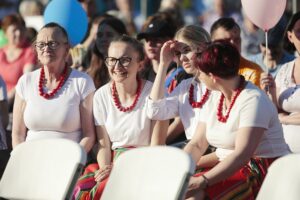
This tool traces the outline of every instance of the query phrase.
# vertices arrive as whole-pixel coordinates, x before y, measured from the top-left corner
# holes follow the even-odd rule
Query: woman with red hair
[[[251,83],[245,80],[243,76],[238,75],[240,55],[237,49],[231,43],[224,41],[216,41],[209,45],[202,53],[198,59],[199,78],[212,92],[208,101],[203,107],[199,116],[198,126],[193,137],[184,149],[197,162],[204,153],[209,144],[217,148],[215,153],[220,161],[216,164],[193,176],[190,180],[186,198],[191,199],[201,199],[206,196],[212,199],[254,199],[265,176],[268,166],[277,158],[291,152],[284,140],[281,125],[278,119],[276,108],[265,93]]]

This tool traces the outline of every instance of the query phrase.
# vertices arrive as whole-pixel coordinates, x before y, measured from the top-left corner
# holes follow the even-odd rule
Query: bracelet
[[[207,177],[203,174],[201,175],[204,180],[205,185],[204,189],[208,187],[209,185],[209,181]]]

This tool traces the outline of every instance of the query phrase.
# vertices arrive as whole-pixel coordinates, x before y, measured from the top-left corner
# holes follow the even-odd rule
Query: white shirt
[[[111,142],[112,144],[112,149],[115,149],[119,147],[138,146],[149,146],[152,132],[151,131],[151,120],[147,117],[146,112],[145,101],[146,97],[150,94],[152,86],[152,82],[146,81],[139,98],[137,103],[133,110],[129,112],[125,112],[119,111],[114,102],[112,97],[111,90],[111,82],[105,85],[97,90],[94,96],[94,101],[93,108],[95,124],[97,126],[105,126]],[[126,107],[129,105],[124,105],[122,106]]]
[[[175,118],[177,116],[179,116],[183,124],[185,131],[187,139],[191,139],[196,129],[197,124],[198,120],[195,117],[195,109],[190,105],[189,100],[189,89],[192,82],[194,86],[194,100],[199,102],[202,96],[206,89],[205,85],[197,83],[191,78],[182,81],[174,90],[169,96],[163,99],[156,101],[151,100],[153,99],[147,98],[147,114],[149,118],[156,120],[163,120]],[[199,112],[201,113],[201,109],[198,108]]]
[[[213,146],[217,147],[216,153],[221,161],[234,151],[235,147],[236,134],[239,128],[248,127],[260,127],[266,129],[254,154],[254,156],[269,158],[281,156],[289,153],[288,147],[284,140],[281,124],[279,122],[276,108],[266,95],[266,94],[248,81],[246,86],[237,98],[233,106],[226,123],[219,122],[217,118],[217,110],[221,94],[222,93],[214,91],[211,96],[210,101],[205,105],[199,118],[199,120],[206,123],[206,136],[209,143]]]
[[[279,97],[278,102],[280,107],[291,115],[295,114],[300,112],[300,86],[295,83],[293,76],[293,72],[295,64],[294,60],[283,65],[279,71],[277,75],[275,80],[277,89],[279,87]],[[300,125],[290,125],[282,124],[285,139],[293,153],[300,153]]]
[[[91,93],[95,91],[95,87],[92,79],[85,73],[73,69],[63,86],[53,98],[48,100],[39,95],[39,88],[38,86],[40,74],[40,69],[24,74],[19,80],[16,89],[17,94],[27,103],[24,112],[24,120],[25,124],[28,129],[26,140],[49,138],[65,138],[70,139],[76,142],[80,141],[82,135],[80,113],[80,103]]]

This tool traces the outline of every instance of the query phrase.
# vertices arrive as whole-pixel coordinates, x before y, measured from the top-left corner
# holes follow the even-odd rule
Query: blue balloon
[[[81,42],[85,36],[88,28],[88,20],[86,12],[85,12],[80,3],[76,0],[52,0],[47,6],[44,13],[44,18],[45,24],[52,22],[58,23],[60,25],[66,29],[71,45],[75,46],[77,44]]]

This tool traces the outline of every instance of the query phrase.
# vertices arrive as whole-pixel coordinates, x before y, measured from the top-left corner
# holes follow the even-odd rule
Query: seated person
[[[184,151],[190,154],[196,163],[204,153],[209,144],[217,148],[216,152],[219,162],[194,175],[190,180],[186,197],[188,199],[202,199],[206,196],[210,199],[255,199],[255,198],[265,176],[268,166],[277,158],[286,155],[290,152],[288,147],[284,140],[281,125],[278,119],[276,108],[264,92],[256,87],[250,82],[246,81],[243,76],[238,75],[240,57],[239,52],[233,45],[225,41],[215,41],[203,51],[198,61],[198,66],[200,73],[199,78],[209,89],[213,91],[208,101],[200,112],[198,126],[194,135],[190,142],[185,146]]]

